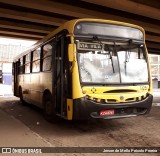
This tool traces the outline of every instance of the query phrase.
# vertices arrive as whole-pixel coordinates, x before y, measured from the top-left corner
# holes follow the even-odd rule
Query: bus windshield
[[[77,41],[78,62],[79,66],[79,70],[80,74],[81,82],[92,83],[103,83],[101,84],[110,83],[144,83],[148,82],[148,67],[146,57],[146,52],[143,44],[127,43],[129,42],[121,43],[110,42],[106,43],[97,43],[93,42],[93,43]]]

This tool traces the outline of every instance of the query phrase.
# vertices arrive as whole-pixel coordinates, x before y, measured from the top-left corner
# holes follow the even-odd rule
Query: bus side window
[[[22,74],[24,73],[24,60],[22,56],[19,60],[19,72],[17,73]]]
[[[25,58],[25,73],[30,73],[30,53],[26,55]]]
[[[36,49],[34,52],[33,50],[33,55],[32,68],[32,72],[39,72],[40,70],[40,56],[41,48]]]
[[[49,43],[45,45],[44,44],[43,49],[42,64],[42,71],[50,71],[51,70],[52,56],[52,47],[51,43]]]

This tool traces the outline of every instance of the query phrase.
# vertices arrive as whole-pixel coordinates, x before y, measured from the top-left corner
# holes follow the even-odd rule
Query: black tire
[[[23,97],[22,88],[20,86],[19,91],[19,95],[21,104],[24,105],[26,104],[24,100],[23,101]]]
[[[54,105],[52,101],[51,95],[47,94],[49,95],[45,95],[43,101],[43,111],[44,117],[47,121],[52,122],[55,117]]]

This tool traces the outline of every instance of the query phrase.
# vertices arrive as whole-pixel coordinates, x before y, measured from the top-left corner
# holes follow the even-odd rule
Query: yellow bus
[[[152,104],[152,83],[148,58],[148,54],[145,42],[145,33],[143,28],[132,24],[108,20],[96,19],[76,19],[67,22],[62,26],[52,32],[29,49],[15,58],[13,64],[13,85],[14,95],[20,97],[20,101],[34,104],[43,109],[46,120],[51,120],[55,115],[69,120],[84,120],[89,118],[104,119],[110,119],[128,117],[146,114],[150,111]]]

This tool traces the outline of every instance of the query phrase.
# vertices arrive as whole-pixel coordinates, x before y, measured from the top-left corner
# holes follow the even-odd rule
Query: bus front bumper
[[[129,117],[134,116],[141,115],[149,113],[152,105],[153,97],[152,95],[148,95],[145,99],[141,101],[137,101],[130,103],[125,103],[107,104],[109,103],[102,104],[91,100],[85,99],[87,98],[82,98],[74,100],[73,109],[73,120],[84,120],[90,118],[90,117],[100,119],[111,119]],[[100,115],[101,110],[102,111],[106,111],[107,110],[114,110],[114,115]]]

